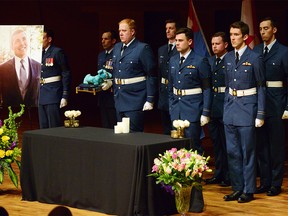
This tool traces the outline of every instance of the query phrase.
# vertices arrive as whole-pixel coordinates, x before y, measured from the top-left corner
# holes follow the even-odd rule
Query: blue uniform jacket
[[[208,58],[209,63],[211,67],[212,88],[212,98],[211,113],[211,117],[214,118],[221,118],[223,117],[224,99],[225,93],[218,93],[218,87],[225,87],[225,74],[224,57],[218,65],[215,64],[216,60],[216,56],[212,56]]]
[[[71,75],[66,56],[65,55],[63,49],[51,45],[46,52],[42,57],[41,78],[47,78],[55,76],[62,76],[60,81],[40,85],[40,91],[39,104],[42,105],[52,104],[56,103],[60,103],[62,97],[63,98],[67,99],[69,94],[70,90]]]
[[[157,90],[157,84],[156,63],[151,47],[147,44],[141,42],[136,39],[126,48],[121,57],[121,48],[123,44],[120,42],[115,45],[113,51],[113,77],[117,79],[122,79],[133,78],[137,77],[146,76],[146,80],[139,82],[131,84],[121,84],[113,83],[114,93],[114,97],[115,105],[117,112],[121,112],[142,110],[145,102],[154,102],[154,98],[156,94]]]
[[[206,57],[202,57],[198,55],[192,50],[182,65],[179,68],[180,55],[175,55],[170,59],[169,66],[169,82],[168,86],[169,98],[169,110],[172,122],[177,119],[187,120],[191,122],[196,122],[200,121],[200,115],[210,116],[211,96],[211,87],[209,86],[204,87],[203,83],[211,82],[210,78],[210,66]],[[173,94],[173,87],[177,89],[185,89],[202,88],[202,93],[198,94],[181,96]]]
[[[169,111],[168,89],[168,84],[165,84],[161,83],[161,78],[163,78],[168,79],[169,67],[169,61],[171,57],[172,56],[178,53],[175,45],[174,49],[170,52],[172,53],[168,54],[168,44],[165,44],[158,49],[158,67],[159,75],[158,73],[159,81],[159,92],[158,109],[162,110]]]
[[[281,118],[285,109],[288,110],[288,100],[287,96],[288,88],[287,84],[288,82],[288,47],[285,46],[276,41],[267,55],[263,58],[265,65],[265,77],[266,81],[282,81],[285,87],[266,87],[266,116],[269,117],[274,116],[272,117],[277,117]],[[264,45],[263,43],[258,45],[254,48],[254,51],[260,54],[263,54]]]
[[[225,57],[225,64],[226,72],[225,77],[226,83],[226,87],[224,103],[224,110],[223,119],[225,124],[230,124],[236,126],[250,126],[255,125],[255,118],[264,119],[265,115],[265,105],[264,66],[262,56],[252,51],[247,47],[245,51],[241,57],[237,65],[235,63],[235,51],[230,51]],[[236,97],[229,94],[229,88],[237,90],[244,90],[248,89],[257,87],[257,94],[251,95],[250,96]]]

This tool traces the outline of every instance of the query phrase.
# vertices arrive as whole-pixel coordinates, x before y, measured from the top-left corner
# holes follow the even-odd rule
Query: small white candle
[[[125,132],[128,133],[130,132],[130,118],[128,117],[123,117],[122,120],[123,124],[124,122],[125,127],[125,131],[124,134]]]
[[[123,131],[121,132],[125,133],[129,133],[129,128],[127,124],[123,123]]]
[[[118,122],[117,124],[121,131],[121,133],[124,133],[125,128],[125,124],[122,122]]]
[[[119,125],[115,125],[114,128],[114,132],[115,134],[119,134],[123,132],[122,131],[121,129],[122,129]]]

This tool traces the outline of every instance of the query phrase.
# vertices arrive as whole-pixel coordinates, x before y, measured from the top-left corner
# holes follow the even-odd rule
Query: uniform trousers
[[[215,164],[215,168],[214,177],[220,180],[229,181],[229,176],[227,158],[227,154],[226,141],[224,127],[223,120],[220,118],[212,118],[208,125],[209,133],[213,144],[214,152]]]
[[[260,180],[260,185],[265,187],[276,186],[282,186],[284,174],[285,152],[285,131],[284,122],[281,118],[277,117],[267,117],[265,120],[265,124],[260,128],[256,129],[257,134],[256,139],[257,137],[257,159],[259,168]]]
[[[171,133],[172,128],[172,124],[170,116],[169,111],[161,110],[161,119],[163,131],[163,134],[168,135],[172,134]]]
[[[202,146],[201,139],[203,135],[202,134],[203,131],[201,125],[200,127],[200,122],[190,122],[190,126],[187,128],[185,128],[185,137],[187,138],[191,138],[191,149],[196,150],[197,150],[197,153],[201,155],[204,153],[204,150]]]
[[[121,122],[123,117],[129,117],[130,119],[130,132],[143,132],[144,130],[144,111],[140,110],[138,111],[131,111],[121,112],[117,112],[117,121],[120,122]]]
[[[99,107],[100,111],[101,119],[101,123],[102,127],[107,128],[113,129],[115,124],[117,124],[116,113],[115,108],[113,107],[109,107],[101,106]]]
[[[255,153],[256,145],[255,126],[237,126],[224,124],[225,132],[227,149],[228,167],[229,165],[230,178],[233,191],[242,191],[245,193],[254,193],[256,189],[256,162]]]
[[[46,128],[50,128],[63,126],[63,124],[65,123],[61,122],[60,108],[59,109],[60,104],[58,103],[55,104],[39,105],[38,110],[39,119],[40,127],[41,129]]]

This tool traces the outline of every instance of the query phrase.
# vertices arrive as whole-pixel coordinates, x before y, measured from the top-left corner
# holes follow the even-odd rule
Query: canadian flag
[[[255,33],[255,30],[259,28],[257,27],[256,23],[255,14],[254,0],[242,0],[241,17],[241,21],[245,22],[249,27],[249,37],[246,41],[246,44],[251,48],[249,49],[253,49],[255,45],[259,44],[259,39]]]

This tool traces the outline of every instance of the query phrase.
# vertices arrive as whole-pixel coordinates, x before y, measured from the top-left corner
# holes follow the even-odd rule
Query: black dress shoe
[[[207,179],[205,181],[206,184],[219,184],[221,181],[218,179],[214,177],[213,178]]]
[[[251,201],[255,198],[254,197],[253,193],[243,193],[238,199],[238,203],[246,203]]]
[[[219,186],[226,187],[231,186],[231,185],[230,181],[226,180],[227,181],[221,181],[219,184]]]
[[[234,191],[234,192],[228,195],[226,195],[222,198],[226,201],[231,201],[238,200],[239,196],[240,197],[242,193],[242,191]]]
[[[280,194],[281,192],[281,187],[279,186],[273,186],[269,188],[267,192],[267,195],[270,196],[275,196]]]
[[[256,188],[255,194],[258,194],[267,192],[270,187],[261,185],[258,187],[257,186],[257,190]]]

